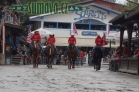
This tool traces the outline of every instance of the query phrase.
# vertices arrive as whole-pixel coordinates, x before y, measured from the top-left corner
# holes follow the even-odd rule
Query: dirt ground
[[[135,75],[125,74],[124,73],[112,72],[108,70],[108,65],[103,65],[100,71],[95,71],[92,66],[76,66],[76,68],[74,69],[69,70],[66,65],[55,65],[54,64],[53,69],[49,69],[45,66],[47,65],[39,65],[39,68],[32,68],[32,65],[26,65],[18,66],[10,65],[6,66],[0,66],[0,92],[139,92],[139,76]]]

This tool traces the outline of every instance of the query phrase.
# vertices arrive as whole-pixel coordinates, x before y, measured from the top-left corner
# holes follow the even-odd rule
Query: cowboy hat
[[[74,35],[74,33],[71,33],[71,35]]]
[[[52,33],[50,34],[48,35],[55,35]]]

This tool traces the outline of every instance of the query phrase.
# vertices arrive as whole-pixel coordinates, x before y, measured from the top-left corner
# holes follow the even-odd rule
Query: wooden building
[[[0,25],[0,44],[1,42],[0,47],[0,64],[8,64],[12,63],[10,61],[12,56],[13,46],[12,48],[11,44],[7,43],[7,42],[6,38],[7,39],[9,35],[12,37],[14,36],[14,38],[17,38],[17,36],[21,38],[22,33],[23,35],[24,27],[22,26],[20,26],[19,16],[17,15],[20,15],[16,12],[11,11],[6,9],[4,9],[4,13],[1,20]],[[17,2],[17,0],[0,0],[0,9],[1,7],[5,8],[6,6],[10,6],[14,4],[17,4],[17,6],[19,2]],[[19,1],[21,0],[18,0]]]
[[[139,16],[138,18],[139,14],[139,5],[137,6],[132,9],[128,11],[126,11],[121,14],[117,16],[111,20],[109,22],[115,25],[116,23],[116,25],[120,25],[120,57],[122,56],[122,51],[123,37],[124,31],[127,30],[128,37],[127,44],[128,45],[127,50],[127,57],[125,58],[120,58],[119,68],[119,71],[123,72],[132,73],[139,75],[139,63],[138,58],[134,59],[136,58],[132,58],[131,54],[130,56],[131,48],[131,44],[132,34],[133,30],[136,30],[138,34],[137,33],[138,45],[139,47],[139,38],[138,40],[139,34]],[[136,24],[136,28],[135,26]]]

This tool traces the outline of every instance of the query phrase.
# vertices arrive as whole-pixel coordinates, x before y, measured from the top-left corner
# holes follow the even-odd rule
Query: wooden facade
[[[119,60],[119,71],[123,72],[136,74],[139,75],[139,63],[138,59],[134,59],[130,57],[133,57],[130,55],[131,49],[131,42],[133,29],[134,30],[136,30],[138,34],[137,36],[138,36],[139,39],[139,19],[138,15],[139,17],[139,5],[137,6],[132,9],[128,11],[126,11],[122,13],[118,16],[117,16],[111,20],[110,21],[109,23],[111,23],[115,25],[120,25],[120,57],[122,56],[122,49],[123,39],[124,31],[127,30],[128,35],[128,39],[127,43],[128,47],[127,47],[128,49],[127,54],[127,58],[120,58]],[[137,28],[135,29],[134,24],[137,24]],[[138,38],[138,45],[139,47],[139,40]]]

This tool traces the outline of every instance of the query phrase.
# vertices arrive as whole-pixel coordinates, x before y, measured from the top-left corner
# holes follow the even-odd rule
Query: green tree
[[[128,0],[126,4],[125,3],[126,9],[127,10],[129,10],[133,8],[138,5],[138,3],[137,5],[138,0],[131,0],[133,1],[129,0],[131,1]]]

